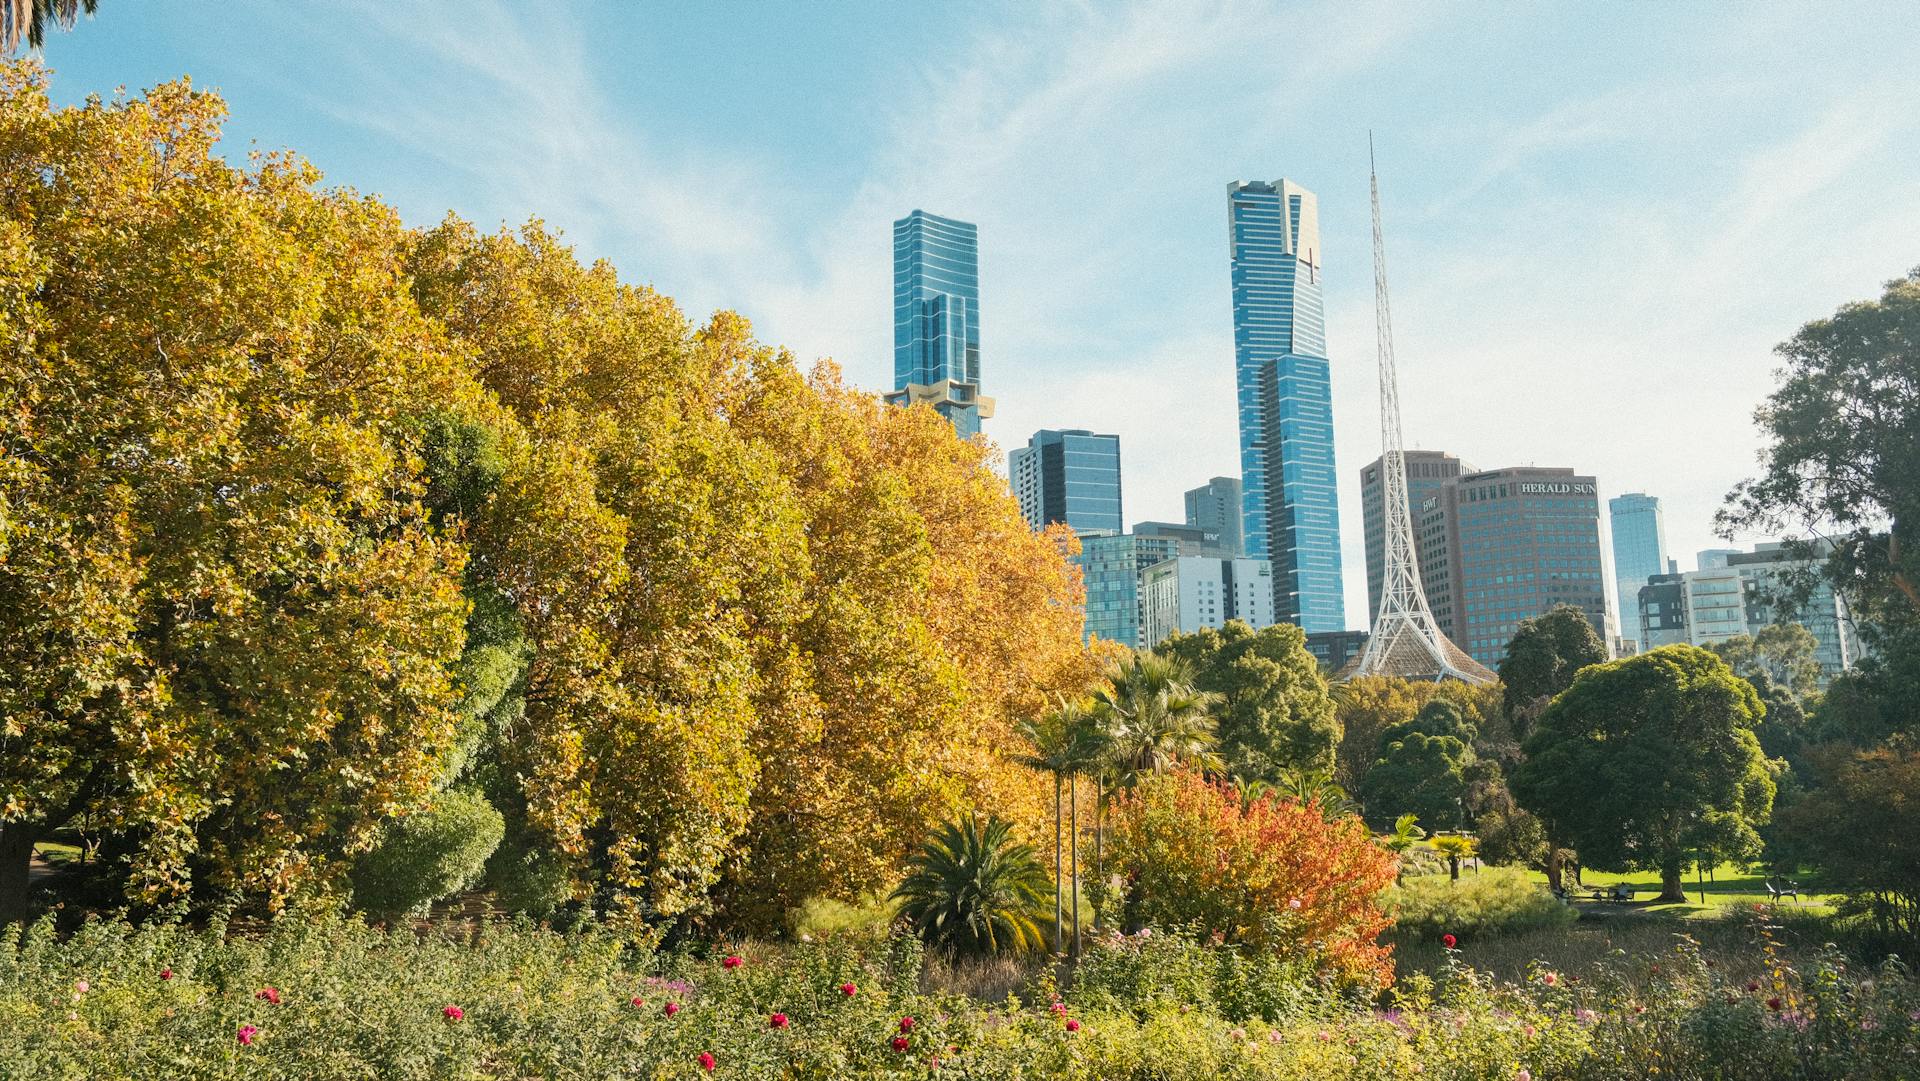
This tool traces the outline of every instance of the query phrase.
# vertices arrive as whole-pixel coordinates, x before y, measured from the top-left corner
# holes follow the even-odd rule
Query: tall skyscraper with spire
[[[1347,629],[1345,621],[1329,370],[1324,328],[1316,195],[1284,178],[1273,182],[1235,182],[1229,186],[1230,263],[1235,337],[1236,386],[1242,472],[1243,543],[1247,556],[1271,561],[1276,620],[1295,622],[1309,633]]]
[[[894,325],[895,389],[885,397],[901,407],[925,401],[949,421],[962,439],[979,434],[982,420],[993,416],[993,400],[980,395],[980,311],[977,226],[916,210],[894,223]]]

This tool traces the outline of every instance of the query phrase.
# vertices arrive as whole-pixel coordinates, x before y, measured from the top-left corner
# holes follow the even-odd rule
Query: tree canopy
[[[1660,872],[1665,896],[1679,897],[1682,866],[1694,857],[1749,858],[1759,851],[1755,827],[1768,819],[1776,786],[1752,728],[1763,710],[1753,687],[1710,651],[1679,644],[1586,669],[1546,709],[1525,742],[1527,757],[1511,774],[1512,791],[1521,804],[1541,819],[1551,835],[1577,848],[1585,865],[1614,870],[1641,868]]]
[[[1327,684],[1305,643],[1304,631],[1292,624],[1279,624],[1255,631],[1236,619],[1219,628],[1172,636],[1155,649],[1186,664],[1195,688],[1220,696],[1214,711],[1219,754],[1227,771],[1235,776],[1276,782],[1288,771],[1331,770],[1340,734]]]
[[[1580,668],[1607,660],[1607,650],[1584,610],[1576,606],[1562,604],[1539,616],[1523,620],[1510,641],[1498,669],[1505,692],[1504,702],[1517,734],[1524,735],[1526,724],[1548,701],[1569,687]]]

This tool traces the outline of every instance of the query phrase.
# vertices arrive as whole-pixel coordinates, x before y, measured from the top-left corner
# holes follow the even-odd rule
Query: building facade
[[[1285,179],[1272,182],[1237,182],[1229,186],[1230,265],[1242,479],[1243,547],[1248,557],[1270,560],[1277,618],[1296,623],[1309,633],[1345,629],[1329,369],[1325,339],[1316,196]]]
[[[1469,473],[1447,481],[1422,503],[1416,535],[1424,587],[1439,628],[1478,662],[1495,668],[1520,622],[1567,603],[1584,609],[1602,641],[1607,641],[1611,585],[1604,579],[1596,479],[1567,468],[1516,467]]]
[[[1079,430],[1041,430],[1033,435],[1025,448],[1016,448],[1009,456],[1009,481],[1030,527],[1038,530],[1056,522],[1065,523],[1077,533],[1100,531],[1118,534],[1122,531],[1120,447],[1118,436]]]
[[[1175,632],[1190,633],[1208,627],[1219,628],[1235,618],[1257,629],[1276,623],[1273,607],[1272,571],[1268,561],[1245,558],[1225,559],[1185,556],[1159,561],[1140,574],[1142,644],[1150,649]]]
[[[1835,677],[1857,665],[1863,649],[1848,606],[1815,571],[1816,562],[1800,559],[1782,543],[1761,543],[1751,553],[1733,549],[1713,550],[1724,564],[1686,573],[1655,576],[1639,593],[1641,631],[1648,648],[1677,643],[1707,646],[1743,635],[1753,635],[1776,623],[1800,623],[1812,633],[1816,644],[1815,657],[1821,668],[1818,685],[1824,689]],[[1804,604],[1789,599],[1791,583],[1802,579],[1813,584]]]
[[[1306,648],[1315,658],[1323,672],[1330,675],[1345,669],[1350,663],[1357,662],[1364,651],[1369,636],[1367,631],[1348,630],[1332,632],[1318,632],[1306,636]]]
[[[1141,603],[1139,584],[1142,572],[1153,565],[1178,557],[1181,545],[1177,538],[1107,533],[1081,534],[1082,551],[1072,561],[1081,568],[1086,596],[1084,638],[1090,642],[1097,638],[1121,643],[1135,649],[1146,648],[1141,631]]]
[[[1245,555],[1243,536],[1243,491],[1240,479],[1233,477],[1213,477],[1205,486],[1185,491],[1185,512],[1186,524],[1214,532],[1219,536],[1219,545],[1229,557]]]
[[[1377,616],[1380,610],[1382,584],[1385,572],[1385,543],[1382,460],[1377,459],[1361,469],[1361,498],[1368,592],[1368,614],[1370,619]],[[1405,452],[1406,477],[1411,521],[1414,525],[1416,558],[1423,552],[1422,512],[1428,499],[1437,495],[1446,482],[1474,470],[1471,465],[1448,453],[1439,451],[1411,450]],[[1426,584],[1424,560],[1420,560],[1423,588]],[[1428,588],[1429,607],[1434,603],[1433,590]]]
[[[895,389],[886,396],[889,402],[904,406],[926,402],[950,422],[960,438],[970,438],[980,433],[982,420],[993,415],[993,399],[981,396],[980,311],[977,226],[916,210],[893,224]]]
[[[1684,573],[1671,572],[1652,576],[1637,594],[1638,627],[1638,648],[1643,652],[1667,645],[1690,642],[1687,618],[1687,599]]]
[[[1661,505],[1658,498],[1642,493],[1628,493],[1611,498],[1608,502],[1618,612],[1621,632],[1625,637],[1637,639],[1640,622],[1638,608],[1639,591],[1652,577],[1666,572],[1668,562]]]
[[[1201,525],[1149,521],[1134,523],[1132,530],[1135,535],[1173,538],[1178,541],[1181,555],[1211,556],[1217,558],[1233,558],[1238,554],[1222,537],[1218,531]]]

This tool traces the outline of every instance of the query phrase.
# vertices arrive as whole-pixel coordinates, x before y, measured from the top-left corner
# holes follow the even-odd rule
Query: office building
[[[1009,479],[1026,520],[1036,531],[1056,522],[1065,523],[1077,533],[1103,531],[1118,534],[1122,529],[1120,453],[1118,436],[1079,430],[1042,430],[1034,434],[1025,448],[1017,448],[1009,455]]]
[[[1139,581],[1143,570],[1180,555],[1180,540],[1170,537],[1101,533],[1081,534],[1082,551],[1072,561],[1081,568],[1086,596],[1084,636],[1090,642],[1097,638],[1118,642],[1135,649],[1145,648],[1141,635]]]
[[[1822,559],[1804,560],[1785,544],[1778,542],[1758,543],[1752,553],[1735,552],[1728,556],[1728,568],[1742,575],[1747,601],[1747,621],[1752,633],[1774,623],[1798,623],[1807,627],[1816,641],[1815,657],[1822,667],[1820,685],[1823,690],[1833,677],[1856,666],[1864,652],[1850,608],[1819,570]],[[1811,586],[1804,604],[1793,601],[1794,587],[1803,582]]]
[[[1185,524],[1150,521],[1135,523],[1131,532],[1137,535],[1172,538],[1178,541],[1181,555],[1209,556],[1217,558],[1234,558],[1237,554],[1217,530],[1196,524]]]
[[[1150,649],[1175,632],[1191,633],[1207,627],[1219,628],[1235,618],[1256,629],[1274,624],[1272,573],[1268,561],[1247,558],[1225,559],[1184,556],[1158,562],[1140,574],[1142,644]]]
[[[1862,646],[1846,602],[1816,573],[1817,561],[1803,560],[1782,543],[1761,543],[1750,553],[1735,549],[1714,551],[1725,564],[1685,573],[1655,576],[1639,593],[1641,631],[1649,648],[1678,643],[1707,646],[1743,635],[1753,635],[1776,623],[1798,623],[1808,628],[1816,641],[1815,658],[1821,666],[1819,686],[1824,689],[1834,677],[1858,664]],[[1800,581],[1811,583],[1811,592],[1803,604],[1790,600],[1791,586]]]
[[[1518,467],[1463,474],[1446,482],[1423,501],[1416,534],[1422,579],[1436,622],[1444,634],[1484,665],[1496,667],[1520,622],[1567,603],[1584,609],[1602,641],[1606,641],[1610,584],[1604,578],[1599,529],[1599,508],[1595,478],[1564,468]]]
[[[1361,496],[1368,593],[1368,618],[1373,619],[1380,610],[1382,583],[1385,569],[1383,484],[1382,461],[1377,459],[1361,469]],[[1439,451],[1412,450],[1404,452],[1409,508],[1414,527],[1416,557],[1421,551],[1421,519],[1423,503],[1438,493],[1447,481],[1475,471],[1473,466],[1450,454]],[[1430,608],[1434,600],[1432,588],[1427,589]]]
[[[1737,548],[1714,548],[1697,551],[1696,556],[1696,569],[1702,571],[1724,569],[1728,564],[1728,558],[1734,555],[1742,554],[1742,550]]]
[[[1639,632],[1638,598],[1640,589],[1654,576],[1664,573],[1668,564],[1661,507],[1659,498],[1641,493],[1628,493],[1610,499],[1608,503],[1617,601],[1621,635],[1635,639]]]
[[[1243,547],[1248,557],[1270,560],[1276,618],[1296,623],[1309,633],[1345,629],[1330,383],[1322,304],[1321,259],[1316,196],[1289,180],[1237,183],[1229,186],[1230,268],[1243,494]]]
[[[896,406],[926,402],[948,420],[962,439],[978,435],[982,419],[993,416],[993,399],[981,395],[980,308],[977,229],[974,225],[916,210],[894,223],[894,390],[885,397]]]
[[[1329,674],[1338,673],[1360,658],[1369,637],[1366,631],[1347,630],[1330,632],[1317,632],[1306,636],[1306,648],[1315,658],[1323,672]]]
[[[1186,524],[1214,532],[1219,536],[1219,545],[1229,557],[1244,555],[1243,532],[1243,493],[1240,479],[1233,477],[1214,477],[1204,486],[1185,492],[1185,508]]]

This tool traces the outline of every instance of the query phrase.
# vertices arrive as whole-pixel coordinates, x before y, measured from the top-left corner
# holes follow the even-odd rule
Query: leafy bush
[[[385,919],[423,911],[430,903],[453,894],[477,880],[502,839],[505,827],[502,815],[477,790],[458,788],[439,793],[425,810],[388,824],[375,848],[356,862],[353,873],[355,906]]]
[[[1578,914],[1528,878],[1525,870],[1491,866],[1453,881],[1445,873],[1408,878],[1387,892],[1386,909],[1402,932],[1436,940],[1446,933],[1463,939],[1563,925],[1574,921]]]
[[[1237,1021],[1263,1019],[1270,1022],[1302,1014],[1312,1005],[1324,1002],[1326,997],[1315,989],[1313,969],[1301,961],[1283,958],[1272,952],[1231,945],[1211,945],[1184,931],[1160,933],[1144,929],[1131,935],[1113,933],[1096,937],[1073,971],[1072,990],[1076,1004],[1116,1012],[1132,1012],[1144,1018],[1159,1010],[1198,1009]]]
[[[1374,940],[1388,922],[1379,907],[1380,893],[1394,879],[1394,858],[1375,844],[1358,818],[1328,821],[1315,809],[1271,794],[1245,803],[1231,789],[1210,783],[1194,772],[1149,776],[1113,807],[1112,857],[1129,882],[1127,909],[1133,923],[1165,928],[1191,926],[1233,942],[1247,942],[1311,964],[1344,980],[1381,985],[1391,976],[1384,950]]]
[[[885,938],[897,915],[897,905],[881,894],[869,893],[852,902],[820,897],[809,898],[801,905],[788,913],[786,922],[789,934],[795,938],[824,938],[838,936],[874,941]]]

